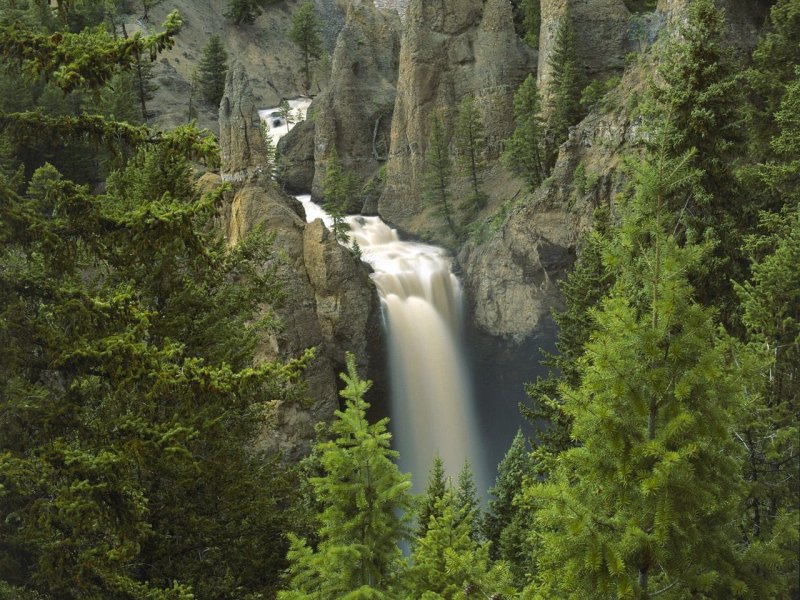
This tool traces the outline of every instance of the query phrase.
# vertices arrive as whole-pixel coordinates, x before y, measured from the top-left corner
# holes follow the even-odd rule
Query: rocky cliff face
[[[552,59],[557,31],[568,14],[571,19],[576,33],[576,51],[579,63],[584,69],[584,76],[588,79],[605,78],[613,74],[619,74],[623,70],[626,53],[633,49],[633,31],[631,25],[631,15],[622,0],[541,0],[541,20],[537,80],[539,88],[546,97],[552,74]]]
[[[613,108],[597,108],[570,131],[569,139],[560,147],[557,161],[551,176],[532,194],[527,195],[518,188],[522,200],[516,202],[494,232],[485,239],[467,242],[457,259],[463,271],[469,312],[480,331],[516,344],[532,337],[546,321],[550,308],[559,306],[560,298],[557,282],[567,274],[578,252],[581,235],[590,228],[594,209],[601,205],[613,206],[615,196],[622,188],[625,179],[619,168],[622,155],[635,147],[639,125],[637,118],[632,116],[633,98],[645,93],[647,74],[640,65],[625,70],[620,84],[605,105]],[[623,46],[620,25],[625,7],[619,2],[608,0],[570,0],[570,8],[584,53],[593,46],[598,53],[605,42],[591,42],[605,37],[618,48]],[[739,3],[732,0],[723,0],[731,39],[737,48],[751,51],[757,39],[758,24],[763,21],[767,3]],[[677,24],[685,15],[690,0],[660,0],[656,14],[647,19],[647,38],[652,41],[663,27]],[[564,8],[565,0],[542,0],[542,56],[548,54],[545,30],[554,28],[553,15]],[[607,57],[595,58],[596,69],[613,69],[617,63]],[[587,21],[583,18],[591,4],[598,8],[598,13]],[[600,28],[588,37],[580,32],[594,26]],[[610,9],[606,17],[600,7]]]
[[[154,80],[159,86],[149,106],[155,123],[163,127],[172,127],[187,121],[192,77],[202,55],[202,49],[212,34],[220,34],[230,59],[243,64],[249,74],[254,96],[260,109],[277,106],[281,99],[299,96],[303,91],[303,78],[300,71],[301,56],[297,47],[288,37],[293,12],[302,0],[289,0],[267,6],[263,14],[252,24],[236,26],[224,17],[228,3],[218,0],[174,0],[156,5],[150,12],[150,23],[142,23],[138,14],[130,15],[127,25],[128,34],[141,29],[156,30],[170,11],[179,10],[185,24],[175,41],[175,47],[161,54],[154,68]],[[324,45],[328,52],[332,52],[337,36],[343,25],[344,15],[335,0],[314,0],[322,29]],[[217,131],[217,107],[207,105],[196,97],[193,102],[199,125]],[[319,92],[322,73],[312,88],[313,93]]]
[[[362,184],[371,178],[386,159],[389,151],[389,136],[394,106],[400,44],[400,21],[396,12],[378,10],[371,0],[348,0],[345,23],[339,36],[333,57],[330,85],[314,102],[312,110],[315,124],[314,139],[315,174],[313,180],[312,195],[320,198],[326,162],[335,147],[344,167],[357,175]]]
[[[410,0],[401,45],[397,95],[392,123],[389,159],[387,163],[386,185],[378,206],[379,213],[388,221],[404,230],[422,233],[436,228],[437,218],[432,218],[421,198],[421,185],[428,134],[430,113],[440,111],[447,128],[451,127],[456,105],[468,94],[474,95],[489,136],[489,157],[496,157],[513,127],[513,92],[528,73],[535,69],[533,53],[523,45],[515,33],[511,4],[506,0],[454,0],[435,4],[424,0]]]
[[[317,356],[305,373],[310,404],[292,403],[274,405],[271,417],[276,427],[265,432],[261,442],[265,447],[281,451],[293,457],[302,452],[313,435],[314,424],[322,420],[329,420],[338,404],[337,373],[343,368],[345,351],[353,351],[362,370],[366,374],[370,355],[380,355],[370,345],[381,348],[378,299],[364,265],[337,243],[320,221],[306,225],[301,204],[281,191],[267,172],[262,133],[258,125],[257,105],[244,68],[236,64],[229,74],[220,111],[220,125],[223,165],[220,179],[233,184],[222,217],[222,225],[231,244],[235,244],[256,226],[263,226],[275,236],[276,255],[274,261],[286,298],[276,312],[281,324],[280,330],[262,343],[261,354],[268,358],[297,356],[307,348],[317,347]]]

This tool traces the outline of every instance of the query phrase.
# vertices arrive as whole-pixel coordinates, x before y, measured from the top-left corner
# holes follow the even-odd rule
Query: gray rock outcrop
[[[306,225],[302,205],[282,192],[270,176],[254,98],[244,69],[237,65],[231,70],[220,110],[220,126],[223,163],[220,180],[233,184],[222,215],[222,224],[230,244],[235,244],[259,225],[274,235],[275,256],[267,268],[275,267],[286,299],[275,309],[281,327],[260,345],[261,356],[269,359],[295,357],[311,346],[317,348],[316,357],[306,370],[304,379],[307,386],[306,401],[274,402],[270,416],[273,427],[264,432],[259,445],[294,458],[306,450],[317,422],[329,420],[338,405],[337,373],[343,369],[346,350],[354,353],[362,373],[367,374],[372,343],[380,347],[379,303],[365,266],[335,240],[319,220]]]
[[[430,114],[438,110],[449,131],[458,103],[467,95],[474,95],[489,138],[489,158],[497,157],[504,141],[513,130],[513,92],[528,73],[535,70],[534,53],[524,45],[515,33],[511,3],[506,0],[457,0],[433,3],[423,0],[410,0],[401,45],[397,96],[392,123],[389,160],[387,164],[386,185],[377,207],[383,218],[405,230],[422,233],[438,228],[439,218],[433,217],[423,204],[421,190],[425,154],[427,146]]]
[[[314,178],[315,169],[314,152],[315,125],[313,120],[307,119],[295,125],[285,136],[280,139],[277,146],[279,180],[287,192],[298,194],[310,193]]]
[[[386,159],[389,149],[390,128],[394,106],[400,47],[400,20],[395,12],[378,10],[370,0],[348,0],[345,21],[334,52],[329,87],[314,101],[312,110],[315,117],[315,138],[314,147],[315,173],[311,192],[314,197],[321,197],[326,164],[331,152],[335,147],[344,167],[357,175],[361,184],[371,178]]]
[[[631,48],[631,15],[622,0],[542,0],[537,82],[543,96],[547,98],[552,72],[552,59],[558,29],[568,12],[571,17],[576,34],[576,52],[579,64],[584,67],[585,78],[602,78],[622,72],[626,54]]]

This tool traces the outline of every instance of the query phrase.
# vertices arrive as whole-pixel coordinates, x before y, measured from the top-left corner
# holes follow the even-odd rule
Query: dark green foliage
[[[528,515],[514,500],[522,491],[525,478],[533,476],[532,458],[521,430],[518,430],[508,451],[498,466],[495,486],[489,490],[490,499],[483,523],[484,537],[491,543],[490,556],[493,560],[502,559],[508,563],[514,576],[514,583],[521,588],[526,580],[526,575],[530,570],[531,555],[526,540],[529,523]]]
[[[539,44],[539,33],[541,22],[541,4],[540,0],[521,0],[520,5],[520,10],[523,16],[523,41],[532,48],[538,48]]]
[[[625,5],[631,13],[641,12],[645,12],[655,10],[657,5],[657,0],[624,0]]]
[[[736,183],[733,167],[742,144],[740,110],[744,100],[734,77],[735,67],[724,40],[725,29],[723,12],[716,8],[712,0],[698,0],[690,5],[688,21],[681,26],[678,39],[671,41],[664,53],[659,68],[660,82],[653,86],[654,103],[645,107],[646,118],[658,119],[667,114],[669,131],[666,136],[670,152],[676,155],[695,149],[693,165],[703,173],[686,197],[674,199],[673,212],[682,214],[678,232],[688,239],[710,239],[716,242],[715,250],[703,261],[708,273],[714,273],[712,278],[699,273],[695,282],[698,295],[704,304],[713,304],[721,311],[722,321],[728,327],[739,327],[731,281],[746,279],[746,261],[741,250],[744,235],[750,231],[757,220],[758,206],[742,201],[743,192]]]
[[[561,387],[562,409],[572,420],[571,435],[578,445],[557,455],[554,469],[545,484],[535,483],[526,489],[526,499],[538,509],[535,518],[540,547],[537,555],[539,592],[543,597],[590,598],[650,598],[672,589],[665,597],[682,598],[700,590],[710,597],[730,597],[744,585],[735,571],[736,530],[733,526],[742,488],[738,453],[729,434],[745,398],[747,356],[734,342],[720,334],[710,311],[694,302],[686,274],[696,268],[706,248],[676,242],[669,198],[683,193],[699,175],[689,167],[691,154],[671,158],[662,132],[654,132],[653,139],[661,139],[661,147],[633,166],[634,196],[620,209],[622,221],[604,256],[604,265],[617,274],[614,286],[595,314],[596,328],[577,367],[578,385]],[[732,353],[738,357],[738,366],[729,359]]]
[[[478,497],[478,493],[471,467],[468,461],[466,460],[459,474],[454,499],[455,504],[461,516],[467,523],[469,533],[473,540],[478,541],[481,539],[482,522],[482,514]]]
[[[447,485],[445,479],[444,464],[442,459],[437,455],[434,460],[434,462],[428,477],[428,482],[424,496],[420,500],[420,506],[417,521],[417,537],[420,538],[424,537],[427,531],[430,520],[432,516],[440,517],[437,507],[446,490]]]
[[[464,203],[468,213],[474,213],[486,207],[487,196],[480,188],[483,182],[486,163],[485,153],[487,144],[482,115],[478,109],[472,96],[465,96],[460,103],[454,124],[453,139],[453,145],[462,174],[468,178],[470,192]]]
[[[438,113],[432,112],[430,118],[430,132],[426,154],[425,169],[423,175],[423,196],[427,203],[433,207],[436,215],[445,219],[450,233],[455,240],[460,240],[462,230],[453,205],[453,201],[450,191],[450,181],[452,169],[452,163],[443,123]]]
[[[507,565],[501,562],[492,565],[488,555],[488,544],[479,544],[470,533],[469,521],[451,490],[447,490],[437,502],[427,530],[424,536],[418,538],[411,557],[412,565],[403,578],[404,598],[423,598],[433,600],[470,598],[470,597],[493,598],[513,597],[514,590],[511,584]]]
[[[531,190],[535,189],[545,178],[543,159],[543,133],[540,112],[540,101],[535,76],[530,74],[520,86],[514,96],[514,106],[515,128],[514,132],[507,143],[504,158],[514,173],[524,179]]]
[[[609,291],[614,277],[603,264],[602,255],[607,243],[610,224],[607,210],[599,209],[595,216],[593,230],[582,239],[580,255],[572,271],[560,285],[565,304],[565,310],[552,314],[559,329],[557,345],[558,353],[547,357],[546,364],[555,371],[546,378],[538,378],[536,383],[527,385],[526,392],[531,399],[531,406],[522,406],[522,411],[527,420],[537,427],[537,445],[533,453],[536,474],[540,477],[547,477],[553,467],[555,456],[574,445],[570,435],[571,419],[561,408],[562,401],[557,391],[562,385],[576,386],[579,382],[578,364],[585,347],[597,326],[592,311]]]
[[[594,80],[582,90],[580,98],[580,104],[583,108],[587,112],[593,108],[612,90],[621,82],[619,77],[614,76],[603,80],[598,79]],[[608,108],[608,102],[601,105],[604,108]]]
[[[310,482],[321,508],[318,520],[316,549],[309,546],[306,540],[291,536],[289,591],[279,592],[278,599],[285,600],[348,598],[393,598],[392,590],[397,586],[395,579],[402,565],[402,552],[397,544],[405,535],[404,518],[400,513],[411,508],[412,501],[409,491],[411,484],[409,476],[400,473],[395,463],[397,453],[389,448],[391,435],[386,431],[387,419],[369,425],[365,416],[368,405],[363,398],[371,383],[358,378],[353,355],[347,355],[348,373],[341,375],[347,386],[340,394],[346,399],[346,410],[337,412],[331,429],[335,439],[318,443],[316,449],[323,472],[321,476],[311,478]]]
[[[577,57],[576,35],[570,11],[566,10],[562,16],[556,35],[553,52],[550,58],[551,77],[547,90],[547,111],[548,151],[553,155],[557,147],[567,138],[569,127],[577,123],[581,115],[580,94],[582,87],[582,75]],[[553,163],[553,156],[547,163]]]
[[[306,91],[310,90],[311,80],[310,64],[312,59],[320,58],[322,51],[322,41],[319,34],[319,23],[313,1],[307,0],[297,8],[293,16],[292,26],[289,32],[289,37],[298,47],[302,53],[304,84]]]
[[[85,113],[74,117],[78,93],[65,97],[49,83],[36,90],[42,112],[2,112],[0,122],[14,158],[37,137],[61,144],[101,140],[119,156],[132,152],[132,159],[108,178],[100,196],[71,181],[50,164],[0,176],[0,582],[2,597],[145,599],[233,598],[273,592],[277,574],[285,565],[282,533],[304,521],[293,505],[297,487],[293,474],[271,457],[252,450],[270,400],[292,400],[291,381],[298,376],[304,360],[282,365],[253,359],[260,336],[272,329],[268,305],[281,300],[270,265],[274,263],[269,237],[260,232],[230,250],[213,225],[223,189],[201,195],[195,188],[190,157],[216,162],[216,144],[189,126],[164,134]],[[69,47],[88,50],[75,58],[87,88],[95,89],[108,73],[129,76],[134,63],[106,64],[117,56],[89,51],[93,40],[109,40],[93,32],[70,38]],[[65,56],[63,47],[48,57],[44,44],[28,59],[32,68],[60,70]],[[41,79],[58,81],[48,70]]]
[[[154,64],[140,53],[139,53],[135,62],[134,75],[135,88],[137,97],[141,108],[141,120],[146,123],[148,119],[147,103],[154,98],[154,92],[159,88],[153,81],[152,69]]]
[[[223,15],[237,25],[246,24],[250,24],[254,22],[256,18],[262,14],[264,5],[276,0],[228,0],[228,9]]]
[[[227,71],[227,55],[219,34],[214,34],[209,39],[203,49],[201,60],[198,66],[198,84],[202,96],[207,103],[214,107],[218,107],[224,94]]]
[[[126,39],[116,39],[103,30],[90,30],[76,34],[64,31],[53,35],[36,33],[18,23],[0,28],[0,57],[12,64],[18,64],[24,71],[40,75],[65,92],[79,89],[98,90],[108,83],[117,72],[132,70],[140,52],[154,60],[158,53],[173,46],[175,36],[180,29],[182,22],[177,12],[172,12],[168,17],[162,33],[144,37],[138,33]]]
[[[353,173],[345,170],[334,146],[326,163],[325,176],[323,182],[323,193],[326,210],[330,213],[333,219],[333,233],[338,241],[345,243],[348,239],[349,226],[345,221],[345,217],[356,202],[358,198],[359,187],[357,178]]]

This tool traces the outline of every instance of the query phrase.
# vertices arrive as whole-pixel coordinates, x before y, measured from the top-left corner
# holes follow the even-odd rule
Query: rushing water
[[[358,243],[363,257],[374,269],[373,278],[381,300],[389,347],[391,402],[391,426],[396,447],[400,453],[400,467],[414,475],[415,489],[424,490],[427,474],[436,454],[442,458],[454,482],[466,459],[470,462],[478,489],[485,490],[488,482],[481,453],[484,443],[476,426],[472,392],[464,357],[462,335],[462,303],[460,283],[451,271],[451,258],[440,247],[400,240],[397,233],[378,217],[353,216],[348,218],[351,240]],[[272,115],[276,109],[260,110],[274,143],[291,128]],[[297,197],[304,206],[308,222],[320,217],[330,228],[333,219],[305,194]],[[296,103],[303,117],[307,103]]]

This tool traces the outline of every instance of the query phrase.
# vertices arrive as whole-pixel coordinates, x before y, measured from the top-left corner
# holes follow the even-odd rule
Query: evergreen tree
[[[224,94],[227,71],[227,54],[223,46],[221,38],[218,34],[214,34],[209,39],[203,49],[201,60],[198,67],[198,82],[201,93],[205,101],[213,107],[218,107]]]
[[[537,428],[537,445],[532,454],[534,469],[538,477],[547,478],[554,466],[555,456],[574,445],[570,432],[572,419],[562,409],[562,400],[558,392],[561,386],[577,386],[579,382],[579,361],[585,351],[585,345],[597,327],[593,311],[610,289],[614,277],[603,264],[603,253],[607,245],[610,225],[608,211],[600,208],[595,215],[592,230],[582,239],[580,255],[573,269],[560,285],[565,307],[563,311],[552,313],[558,328],[557,353],[546,356],[545,364],[553,370],[546,378],[538,378],[536,383],[526,385],[526,393],[531,399],[531,406],[522,406],[522,413],[529,422]]]
[[[404,579],[405,597],[429,600],[451,600],[475,597],[496,598],[511,598],[514,593],[507,565],[500,563],[491,565],[488,554],[488,544],[478,544],[471,535],[468,517],[458,507],[458,503],[451,490],[447,490],[437,502],[425,535],[417,539],[411,558],[412,565]]]
[[[549,65],[552,71],[550,81],[547,88],[547,115],[548,151],[551,156],[546,161],[548,165],[553,163],[556,148],[567,138],[569,127],[577,123],[581,116],[580,97],[582,75],[578,64],[576,35],[570,11],[566,9],[562,17],[557,30],[553,52],[550,58]]]
[[[430,520],[432,516],[442,516],[437,511],[437,505],[444,494],[446,489],[444,466],[443,460],[437,455],[434,460],[429,476],[425,494],[421,499],[417,522],[417,537],[420,538],[424,537],[427,531]]]
[[[540,0],[521,0],[520,7],[523,17],[523,28],[524,32],[523,39],[527,45],[538,50],[539,42],[539,33],[541,22],[541,4]]]
[[[162,3],[165,0],[141,0],[141,2],[143,13],[143,20],[147,23],[149,20],[149,11],[156,6]]]
[[[153,65],[151,61],[144,57],[142,52],[139,52],[136,57],[134,73],[134,79],[136,94],[141,110],[141,120],[146,123],[148,121],[147,102],[154,98],[154,93],[158,88],[154,82],[152,73]]]
[[[543,597],[587,598],[630,597],[639,598],[732,597],[745,587],[735,572],[735,513],[741,492],[738,453],[729,435],[734,419],[742,404],[747,383],[746,358],[732,341],[720,335],[709,310],[694,302],[686,274],[697,267],[705,249],[691,244],[679,245],[674,237],[675,217],[669,209],[671,196],[684,192],[698,175],[689,168],[691,153],[673,159],[662,131],[654,134],[659,147],[634,167],[634,196],[623,209],[621,224],[603,260],[617,275],[613,289],[596,313],[597,327],[578,366],[579,385],[560,389],[563,409],[573,421],[571,433],[578,445],[558,455],[554,472],[546,483],[532,483],[524,495],[538,508],[535,518],[539,544],[537,593]],[[739,367],[729,359],[733,352],[739,357]]]
[[[252,24],[258,16],[262,14],[264,5],[271,0],[228,0],[228,9],[223,15],[237,25],[246,24]]]
[[[402,563],[402,552],[397,544],[405,535],[404,518],[400,513],[411,508],[412,500],[409,491],[411,484],[409,476],[400,473],[395,463],[397,453],[389,448],[391,435],[386,430],[386,418],[370,426],[365,417],[368,404],[362,399],[371,384],[358,378],[353,355],[347,355],[348,373],[341,375],[347,386],[340,394],[346,399],[345,411],[337,411],[331,430],[335,436],[334,440],[318,443],[317,448],[324,473],[310,481],[316,496],[322,507],[317,533],[318,543],[314,550],[306,541],[293,536],[291,540],[289,580],[289,590],[278,594],[279,600],[349,598],[390,598]]]
[[[462,172],[468,179],[471,192],[465,201],[466,205],[471,212],[476,212],[486,206],[487,196],[479,189],[483,182],[485,164],[486,136],[481,115],[475,104],[473,96],[466,96],[459,105],[454,127],[453,138],[453,143]]]
[[[526,441],[520,428],[516,434],[508,451],[498,466],[495,486],[489,490],[490,499],[484,521],[484,537],[492,543],[490,554],[492,559],[504,558],[512,565],[520,561],[523,549],[516,546],[522,541],[509,536],[503,541],[503,534],[519,516],[519,508],[514,503],[515,496],[522,491],[524,478],[533,475],[531,461]]]
[[[543,150],[543,138],[540,120],[540,103],[535,76],[530,74],[520,86],[514,96],[515,129],[507,145],[504,157],[507,163],[514,173],[524,179],[532,191],[544,180],[545,174],[542,154]]]
[[[455,494],[454,502],[462,518],[468,522],[469,530],[471,537],[476,541],[481,540],[482,516],[477,489],[471,467],[468,460],[466,460],[459,474]]]
[[[722,321],[728,327],[737,327],[736,304],[731,281],[746,279],[746,262],[741,250],[743,238],[757,221],[757,207],[742,201],[742,191],[736,183],[732,167],[740,151],[741,135],[740,111],[743,101],[734,73],[734,63],[724,39],[725,25],[723,12],[715,6],[713,0],[697,0],[690,5],[688,19],[667,45],[658,69],[661,81],[654,85],[652,92],[655,101],[645,107],[645,113],[649,119],[661,119],[665,111],[669,116],[667,142],[671,153],[677,156],[694,148],[693,165],[703,173],[685,198],[676,198],[672,211],[682,214],[678,232],[688,239],[713,239],[717,242],[714,251],[703,261],[708,273],[714,273],[712,278],[700,273],[694,283],[701,301],[706,304],[713,304],[721,311]]]
[[[456,216],[450,191],[450,181],[452,164],[443,123],[438,113],[432,112],[430,118],[430,130],[423,177],[423,197],[433,207],[436,215],[445,219],[449,231],[455,240],[459,240],[461,236],[461,228]]]
[[[102,195],[72,181],[52,165],[31,163],[12,180],[0,176],[0,484],[0,593],[32,598],[125,598],[147,600],[238,597],[270,591],[283,565],[281,534],[302,516],[293,508],[296,483],[279,463],[253,450],[256,434],[261,432],[266,398],[290,400],[289,381],[299,376],[299,365],[256,361],[255,348],[271,324],[264,302],[274,304],[280,297],[272,272],[264,268],[273,255],[263,233],[230,250],[213,224],[222,190],[201,194],[195,188],[191,159],[214,164],[219,152],[214,142],[191,127],[159,132],[85,113],[25,112],[0,114],[0,127],[20,146],[27,130],[47,139],[78,139],[94,145],[107,144],[115,151],[136,150],[132,159],[105,182]],[[18,47],[39,49],[21,59],[23,69],[71,93],[97,93],[116,73],[132,74],[135,53],[145,48],[157,53],[170,45],[177,17],[171,16],[167,33],[121,39],[99,30],[82,33],[40,34],[17,25],[0,29],[0,52],[6,57]]]
[[[311,76],[310,65],[311,59],[320,58],[322,51],[322,41],[319,34],[319,23],[313,2],[307,0],[297,8],[293,17],[292,26],[289,32],[289,37],[299,48],[303,57],[303,64],[304,86],[308,93],[311,85]]]
[[[356,199],[358,194],[358,182],[354,174],[345,170],[335,147],[331,151],[326,164],[323,182],[324,205],[333,218],[333,232],[338,242],[347,242],[348,238],[349,226],[344,219]]]

